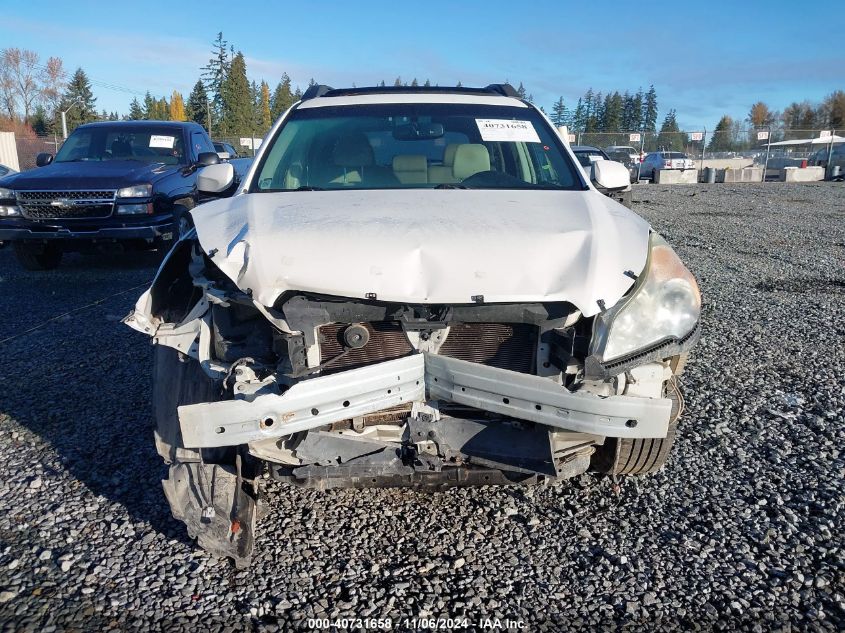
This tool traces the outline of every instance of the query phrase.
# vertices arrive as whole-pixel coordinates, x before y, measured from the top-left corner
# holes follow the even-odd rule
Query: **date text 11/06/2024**
[[[525,622],[520,619],[485,617],[474,619],[460,617],[456,618],[440,618],[408,617],[405,618],[315,618],[307,620],[307,627],[311,630],[336,629],[341,630],[380,630],[384,631],[401,630],[430,630],[434,631],[453,630],[462,630],[466,629],[492,631],[519,631],[525,629]]]

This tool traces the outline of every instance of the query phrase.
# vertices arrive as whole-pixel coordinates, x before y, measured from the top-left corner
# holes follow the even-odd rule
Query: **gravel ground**
[[[158,482],[165,472],[153,448],[150,407],[151,345],[119,323],[141,290],[123,293],[0,345],[0,617],[4,630],[127,629],[301,629],[310,617],[393,617],[395,630],[410,630],[399,618],[439,616],[466,617],[472,629],[495,617],[521,621],[527,631],[634,624],[654,629],[842,630],[845,626],[844,554],[845,442],[845,187],[839,184],[636,187],[634,205],[676,248],[699,279],[705,296],[704,333],[684,376],[687,405],[669,467],[650,477],[613,481],[590,474],[550,487],[457,489],[431,494],[402,489],[313,492],[270,482],[252,569],[243,572],[196,549],[171,517]],[[8,248],[0,252],[0,341],[62,313],[149,281],[156,267],[155,257],[70,257],[59,271],[43,274],[22,272]]]

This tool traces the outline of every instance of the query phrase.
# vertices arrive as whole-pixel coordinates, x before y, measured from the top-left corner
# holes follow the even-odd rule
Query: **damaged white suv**
[[[701,299],[697,282],[670,247],[641,218],[600,192],[628,187],[628,170],[607,160],[594,164],[591,183],[549,120],[505,84],[480,89],[404,88],[333,89],[316,85],[274,125],[236,195],[194,208],[195,231],[177,243],[126,323],[156,342],[154,401],[157,448],[171,468],[164,487],[174,514],[205,549],[246,564],[252,549],[261,474],[311,487],[527,483],[575,476],[590,468],[607,473],[649,473],[665,463],[682,405],[676,378],[698,336]],[[224,192],[234,177],[229,163],[204,167],[197,184],[205,193]]]

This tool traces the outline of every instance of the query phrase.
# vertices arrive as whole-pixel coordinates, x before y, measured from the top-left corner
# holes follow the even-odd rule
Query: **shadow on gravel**
[[[151,406],[152,348],[146,338],[132,332],[117,319],[130,311],[142,289],[109,297],[97,305],[48,324],[38,330],[0,344],[0,353],[4,360],[0,375],[4,392],[0,400],[0,421],[4,413],[38,437],[21,439],[42,455],[38,460],[44,467],[42,476],[64,490],[69,484],[68,479],[79,480],[93,495],[105,499],[93,507],[90,495],[75,496],[67,502],[85,503],[93,521],[102,521],[120,513],[109,507],[113,503],[123,505],[134,523],[142,521],[166,536],[188,542],[181,525],[171,517],[160,483],[166,470],[154,447]],[[109,275],[102,281],[104,270],[118,270],[117,277],[123,285],[144,284],[150,281],[161,256],[157,253],[70,257],[49,286],[50,300],[56,312],[86,304],[92,291],[102,297],[107,291]],[[24,275],[7,279],[0,287],[0,311],[15,319],[5,329],[22,332],[34,322],[24,303],[14,298],[31,291],[32,278]],[[13,264],[4,256],[4,265]]]
[[[818,292],[839,293],[845,291],[845,281],[835,279],[813,278],[788,278],[786,279],[770,279],[761,281],[755,284],[755,289],[767,292],[817,293]]]

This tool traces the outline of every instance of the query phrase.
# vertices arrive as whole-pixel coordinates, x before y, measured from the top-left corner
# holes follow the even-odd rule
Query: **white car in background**
[[[634,165],[638,165],[643,157],[640,151],[631,146],[611,146],[603,148],[607,154],[611,154],[619,152],[624,152],[629,155],[631,160]]]
[[[694,160],[689,157],[683,152],[665,151],[648,153],[641,163],[640,172],[640,179],[654,180],[657,170],[666,169],[679,170],[694,169]]]

